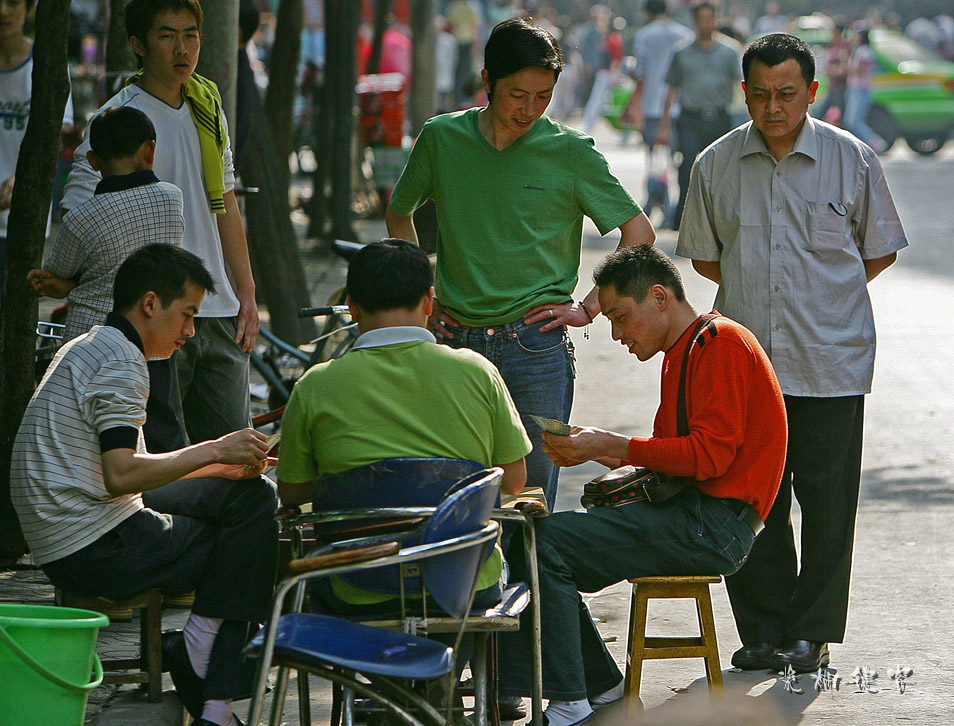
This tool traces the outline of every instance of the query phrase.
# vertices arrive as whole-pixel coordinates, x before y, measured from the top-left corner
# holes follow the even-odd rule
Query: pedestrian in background
[[[665,79],[669,87],[655,143],[670,145],[672,136],[670,130],[673,114],[673,105],[678,100],[681,109],[676,123],[676,148],[682,156],[678,173],[679,199],[673,219],[673,229],[678,229],[685,204],[692,165],[698,153],[729,130],[731,126],[728,107],[732,101],[735,84],[741,77],[739,44],[716,32],[718,7],[712,0],[702,0],[692,6],[692,16],[696,34],[694,40],[686,41],[675,50]]]

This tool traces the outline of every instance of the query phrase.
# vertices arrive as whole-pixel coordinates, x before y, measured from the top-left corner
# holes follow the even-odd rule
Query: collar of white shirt
[[[817,122],[810,116],[806,116],[805,123],[796,141],[791,153],[799,153],[817,161],[818,157],[818,142],[816,126]],[[750,121],[743,144],[739,153],[740,158],[757,153],[770,153],[765,145],[763,137],[754,124]]]
[[[435,336],[425,328],[417,326],[393,326],[371,330],[360,335],[355,342],[352,349],[371,348],[413,342],[422,342],[437,343]]]

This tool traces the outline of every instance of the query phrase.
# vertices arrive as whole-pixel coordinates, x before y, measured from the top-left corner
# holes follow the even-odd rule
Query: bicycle
[[[293,346],[280,339],[263,326],[259,332],[264,341],[250,355],[251,366],[262,376],[268,388],[267,395],[262,397],[267,400],[269,412],[281,409],[287,402],[295,382],[310,368],[318,363],[339,357],[349,350],[357,336],[357,324],[350,321],[350,313],[347,305],[336,304],[299,310],[299,317],[309,317],[328,316],[328,320],[317,338],[301,346]]]

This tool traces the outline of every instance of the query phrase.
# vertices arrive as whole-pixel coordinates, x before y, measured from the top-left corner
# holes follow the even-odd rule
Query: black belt
[[[735,499],[724,498],[719,500],[737,514],[737,520],[745,522],[752,530],[756,537],[764,527],[764,523],[753,508],[748,503]]]

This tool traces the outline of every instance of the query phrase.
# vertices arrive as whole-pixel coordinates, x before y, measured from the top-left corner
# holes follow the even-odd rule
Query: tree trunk
[[[137,66],[136,57],[128,42],[125,27],[125,7],[129,0],[109,0],[109,20],[107,32],[105,61],[106,83],[104,98],[110,98],[120,89],[123,76],[134,71]]]
[[[216,82],[222,97],[223,107],[230,129],[235,127],[236,56],[238,48],[238,0],[203,0],[201,4],[203,12],[202,45],[197,68],[198,73]]]
[[[239,76],[241,99],[249,105],[250,122],[240,172],[244,185],[259,188],[259,193],[247,197],[245,207],[250,258],[258,296],[269,310],[269,329],[288,343],[299,344],[315,337],[316,327],[313,318],[298,319],[296,309],[312,305],[300,256],[296,234],[290,218],[287,184],[281,178],[280,166],[287,169],[286,157],[277,155],[254,80],[250,72]]]
[[[302,0],[282,0],[277,15],[274,41],[269,64],[269,83],[265,98],[265,113],[271,133],[274,150],[279,161],[279,168],[286,195],[290,179],[288,160],[294,148],[294,137],[292,116],[299,62],[302,26]]]
[[[335,22],[326,24],[327,40],[326,83],[334,85],[333,138],[331,177],[332,190],[331,201],[331,237],[342,239],[356,239],[352,226],[352,148],[354,129],[356,71],[356,39],[360,17],[360,4],[351,0],[327,0],[326,12],[333,10]]]
[[[413,44],[412,49],[412,79],[409,96],[408,109],[411,136],[416,137],[420,132],[425,122],[435,114],[437,109],[436,71],[435,67],[436,49],[436,30],[434,21],[437,11],[437,0],[411,0],[410,26]]]
[[[42,0],[36,8],[36,32],[33,60],[31,109],[21,149],[31,150],[19,155],[8,227],[4,297],[0,315],[0,566],[10,565],[25,552],[25,544],[10,498],[10,464],[14,439],[34,387],[34,360],[37,303],[26,277],[29,270],[40,266],[57,160],[62,120],[69,89],[67,50],[70,0]]]
[[[388,16],[391,10],[392,0],[375,0],[374,30],[371,51],[365,71],[368,74],[376,74],[379,72],[383,43],[383,36],[387,28],[387,24]]]

